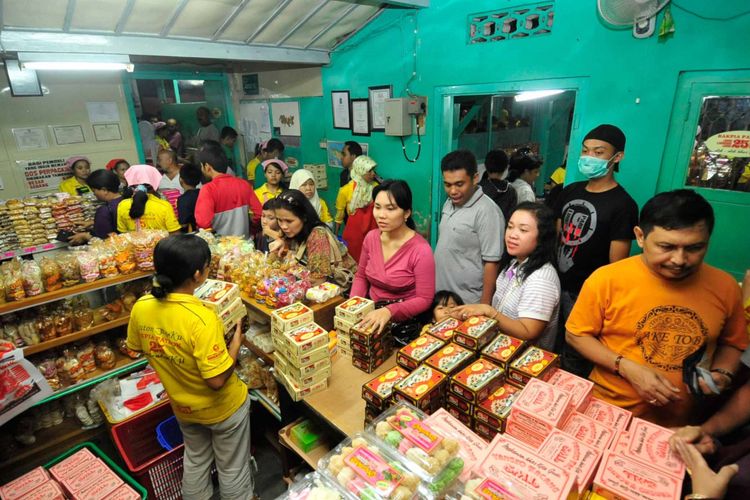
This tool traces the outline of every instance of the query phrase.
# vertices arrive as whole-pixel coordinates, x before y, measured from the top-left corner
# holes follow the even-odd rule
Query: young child
[[[180,184],[185,192],[177,198],[178,221],[184,232],[191,232],[197,229],[195,218],[195,207],[199,192],[199,188],[197,187],[200,183],[202,178],[202,174],[199,166],[192,163],[185,163],[180,170]]]
[[[261,223],[262,231],[257,234],[255,238],[255,243],[256,249],[262,252],[268,252],[270,243],[282,237],[279,227],[276,221],[275,210],[278,204],[276,199],[272,198],[264,203],[262,208]]]
[[[279,139],[273,138],[270,140],[257,144],[255,150],[255,156],[251,159],[247,165],[247,179],[253,186],[256,178],[256,170],[259,165],[266,160],[275,158],[279,159],[283,158],[285,146]]]
[[[430,323],[429,319],[424,320],[426,323],[421,331],[420,335],[426,333],[429,328],[443,320],[449,316],[449,311],[453,308],[464,304],[464,303],[460,296],[451,291],[441,290],[436,292],[431,306],[427,313],[431,311],[432,317]]]
[[[281,183],[289,169],[287,164],[284,161],[276,159],[272,159],[262,162],[264,173],[267,181],[262,186],[255,190],[256,195],[260,202],[263,203],[279,195],[283,190]]]

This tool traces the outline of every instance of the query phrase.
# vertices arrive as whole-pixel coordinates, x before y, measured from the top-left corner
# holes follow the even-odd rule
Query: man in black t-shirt
[[[506,222],[508,220],[517,203],[517,196],[515,190],[508,181],[503,179],[503,176],[507,170],[509,161],[506,153],[501,150],[493,150],[488,152],[485,158],[485,165],[486,171],[479,183],[485,195],[489,196],[498,206],[503,213]]]
[[[638,219],[638,207],[634,200],[613,178],[624,156],[625,136],[620,129],[612,125],[602,124],[590,131],[584,139],[577,169],[589,180],[571,184],[565,187],[556,201],[554,208],[559,221],[561,238],[558,250],[558,266],[562,291],[560,305],[561,321],[557,347],[562,350],[562,362],[565,369],[586,378],[593,366],[575,350],[564,342],[565,323],[584,282],[592,272],[602,266],[628,257]]]

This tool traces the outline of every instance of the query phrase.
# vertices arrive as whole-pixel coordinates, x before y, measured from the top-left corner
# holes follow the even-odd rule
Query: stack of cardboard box
[[[218,280],[208,279],[199,287],[195,290],[194,294],[202,303],[216,311],[220,318],[224,326],[226,339],[230,339],[233,334],[236,327],[248,313],[240,297],[240,291],[238,285],[228,282]]]

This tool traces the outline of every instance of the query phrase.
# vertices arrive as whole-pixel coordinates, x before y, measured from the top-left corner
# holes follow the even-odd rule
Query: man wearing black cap
[[[563,351],[563,368],[586,378],[592,368],[592,364],[566,344],[562,345],[564,337],[564,326],[584,282],[592,272],[602,266],[628,257],[634,234],[633,229],[638,221],[638,208],[636,203],[614,177],[624,156],[626,137],[617,126],[603,124],[596,127],[585,136],[577,168],[588,180],[567,185],[556,201],[554,209],[559,219],[561,240],[558,251],[558,262],[561,285],[561,331],[558,345]]]

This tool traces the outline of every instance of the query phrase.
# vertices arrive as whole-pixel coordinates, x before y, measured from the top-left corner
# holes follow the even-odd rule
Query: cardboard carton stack
[[[353,353],[351,342],[351,331],[362,319],[368,313],[375,309],[374,302],[368,299],[360,297],[352,297],[336,307],[334,319],[334,327],[337,333],[339,352],[342,356],[352,359]]]
[[[384,411],[393,405],[393,390],[396,384],[409,375],[409,372],[400,366],[396,366],[366,383],[362,386],[362,397],[365,401],[365,425],[367,425]]]
[[[286,387],[293,400],[298,401],[311,394],[327,388],[331,370],[331,352],[329,348],[329,332],[313,322],[313,311],[302,303],[295,303],[273,312],[271,318],[272,339],[276,350],[275,369],[280,382]]]
[[[238,285],[223,281],[208,279],[199,287],[195,290],[194,295],[205,305],[215,310],[219,316],[223,324],[226,338],[231,338],[235,328],[243,319],[247,314],[246,309],[240,297],[240,291]]]
[[[349,350],[345,349],[344,355],[350,356],[352,360],[352,365],[367,373],[371,373],[390,357],[393,345],[393,340],[388,326],[380,331],[375,329],[362,327],[361,321],[367,314],[375,309],[374,301],[360,297],[353,297],[336,307],[334,321],[339,337],[339,346],[349,344]],[[342,339],[342,334],[348,327],[348,339]]]
[[[454,374],[450,379],[446,404],[446,410],[465,425],[470,428],[474,429],[474,413],[476,405],[487,398],[504,384],[505,376],[505,370],[484,358],[480,358]]]

